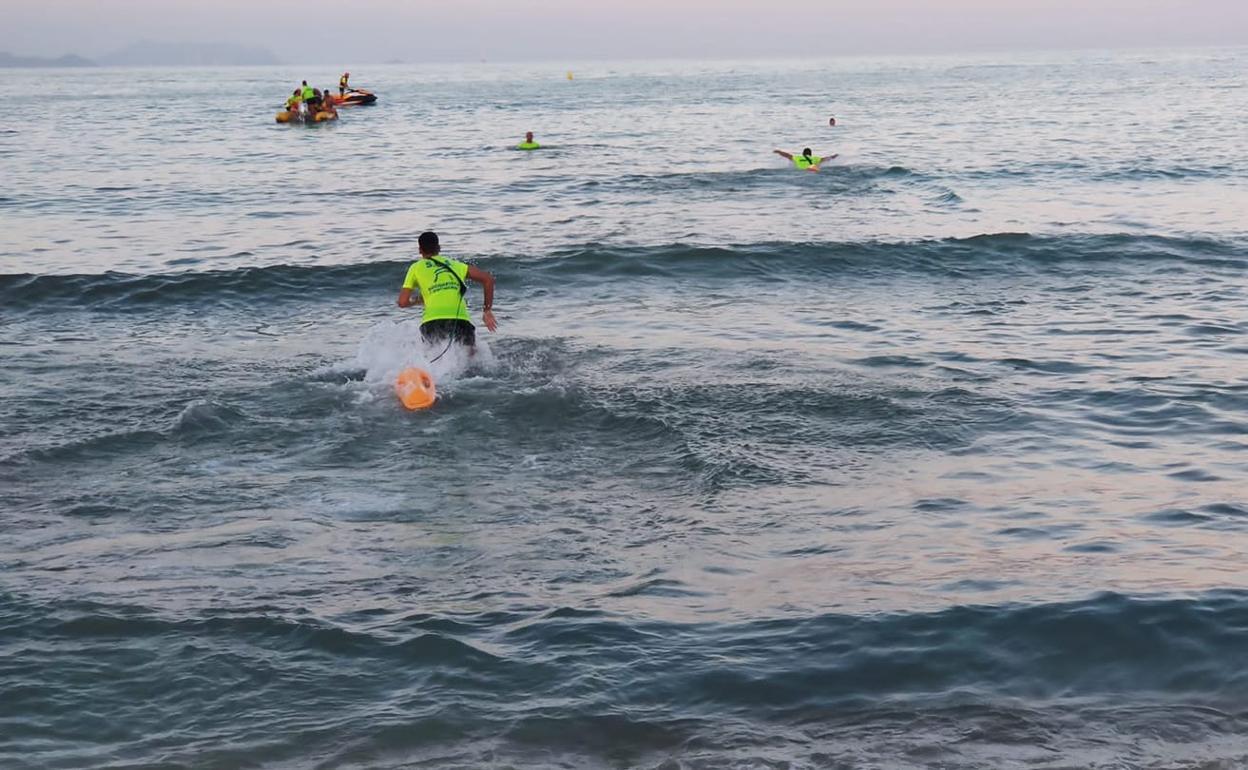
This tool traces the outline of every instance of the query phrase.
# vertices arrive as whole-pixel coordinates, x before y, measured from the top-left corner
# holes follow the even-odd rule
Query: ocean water
[[[812,61],[351,67],[381,100],[324,127],[277,126],[272,114],[299,78],[332,85],[337,72],[290,69],[14,71],[0,144],[0,766],[7,768],[915,768],[1248,768],[1248,207],[1248,50],[1188,50]],[[496,274],[499,328],[471,359],[459,351],[432,364],[443,398],[430,412],[404,413],[391,391],[396,371],[437,355],[420,344],[417,315],[393,304],[417,235],[439,231],[445,251]],[[839,152],[820,175],[795,172],[770,151]],[[528,129],[546,146],[534,154],[509,149]]]

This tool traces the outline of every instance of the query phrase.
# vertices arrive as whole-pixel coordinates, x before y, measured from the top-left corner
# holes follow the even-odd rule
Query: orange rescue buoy
[[[396,382],[396,392],[404,407],[410,410],[416,410],[425,409],[433,405],[437,398],[435,386],[432,376],[426,371],[417,367],[410,367],[400,372]]]

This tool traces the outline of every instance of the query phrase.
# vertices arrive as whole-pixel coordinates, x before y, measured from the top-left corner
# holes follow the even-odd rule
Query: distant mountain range
[[[0,68],[34,67],[147,66],[244,66],[280,64],[279,60],[270,52],[264,49],[225,43],[208,43],[182,44],[139,41],[118,51],[91,60],[75,55],[70,55],[53,58],[14,55],[0,52]]]
[[[76,55],[68,55],[55,58],[51,58],[13,55],[6,52],[0,52],[0,68],[57,67],[84,67],[95,66],[95,62]]]

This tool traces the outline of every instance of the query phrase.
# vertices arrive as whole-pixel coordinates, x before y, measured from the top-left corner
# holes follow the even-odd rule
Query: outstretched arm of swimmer
[[[777,149],[772,152],[786,159],[791,160],[793,159],[793,155],[790,153]]]
[[[419,305],[423,303],[423,296],[417,291],[413,297],[414,290],[409,288],[402,288],[398,298],[398,306],[402,308],[407,308],[415,305]]]
[[[484,293],[482,318],[488,330],[492,332],[496,331],[497,325],[492,310],[495,280],[491,273],[469,265],[467,275],[469,279],[482,284]]]

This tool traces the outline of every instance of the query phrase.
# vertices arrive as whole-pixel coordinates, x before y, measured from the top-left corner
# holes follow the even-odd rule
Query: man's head
[[[834,117],[830,117],[829,120],[829,125],[833,127],[837,126],[836,125],[836,118]]]
[[[525,133],[525,141],[530,143],[533,142],[533,138],[534,136],[533,132],[530,131]]]
[[[812,156],[812,150],[809,148],[803,148],[802,154],[804,157],[809,158]]]
[[[308,85],[308,82],[305,80],[302,81],[302,86],[305,87]]]
[[[439,255],[440,249],[439,239],[436,233],[430,231],[426,231],[419,236],[418,241],[419,250],[422,255],[429,256]]]
[[[301,88],[297,88],[293,90],[293,94],[291,95],[298,96],[301,94]]]

